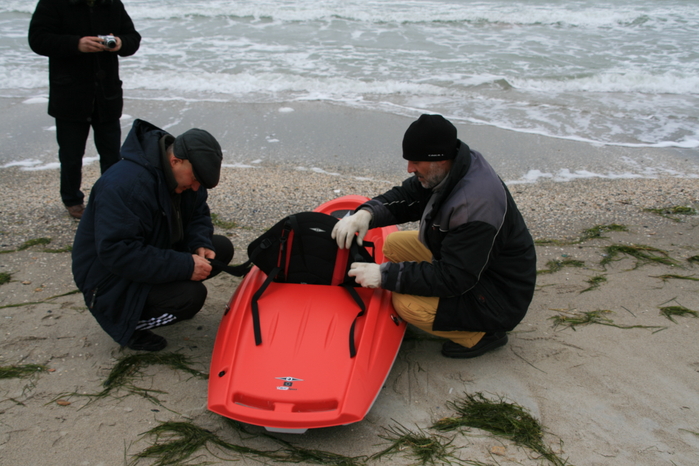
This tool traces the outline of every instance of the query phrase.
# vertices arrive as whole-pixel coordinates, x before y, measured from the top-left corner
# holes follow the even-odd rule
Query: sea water
[[[144,40],[135,56],[120,59],[120,71],[127,99],[278,103],[324,101],[356,108],[412,116],[426,112],[443,114],[452,121],[492,126],[519,132],[614,146],[698,149],[699,141],[699,3],[695,0],[613,0],[608,2],[536,0],[249,0],[122,0]],[[47,98],[47,59],[32,53],[27,44],[27,29],[36,0],[4,0],[0,5],[0,97],[26,99],[27,103]]]

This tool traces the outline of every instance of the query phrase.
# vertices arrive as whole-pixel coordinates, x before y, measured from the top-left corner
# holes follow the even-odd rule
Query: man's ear
[[[450,170],[452,167],[453,163],[453,159],[445,159],[447,160],[442,160],[437,163],[440,163],[441,164],[443,169],[448,170]]]
[[[171,168],[174,168],[181,163],[182,163],[183,159],[180,159],[176,157],[172,154],[168,154],[169,156],[169,160]]]

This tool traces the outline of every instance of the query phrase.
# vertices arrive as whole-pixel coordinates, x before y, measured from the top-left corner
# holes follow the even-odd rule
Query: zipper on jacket
[[[91,309],[93,308],[95,303],[97,294],[98,288],[93,289],[93,293],[89,307]]]

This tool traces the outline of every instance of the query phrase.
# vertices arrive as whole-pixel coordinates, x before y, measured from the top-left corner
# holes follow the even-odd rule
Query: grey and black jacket
[[[513,329],[525,316],[533,295],[536,277],[536,256],[534,244],[523,218],[506,186],[479,152],[470,150],[466,144],[459,142],[460,147],[449,175],[438,191],[423,188],[416,177],[411,177],[398,186],[360,206],[372,211],[372,228],[420,220],[420,239],[433,254],[432,262],[401,262],[382,265],[382,288],[405,294],[440,297],[433,327],[434,331],[508,331]]]

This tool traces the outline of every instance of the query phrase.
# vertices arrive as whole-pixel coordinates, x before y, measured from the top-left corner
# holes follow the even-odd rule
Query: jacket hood
[[[457,153],[448,177],[446,186],[441,190],[433,206],[433,210],[438,210],[444,200],[450,195],[454,188],[468,172],[471,165],[471,151],[468,145],[459,140],[458,141],[458,146]]]
[[[167,135],[171,136],[169,133],[144,120],[136,119],[121,148],[121,155],[123,159],[128,160],[150,169],[156,169],[161,166],[160,157],[160,149],[159,142],[162,137]]]
[[[454,163],[450,172],[449,182],[447,188],[448,192],[468,171],[471,164],[471,150],[467,144],[459,140],[458,143],[457,155],[454,159]]]

